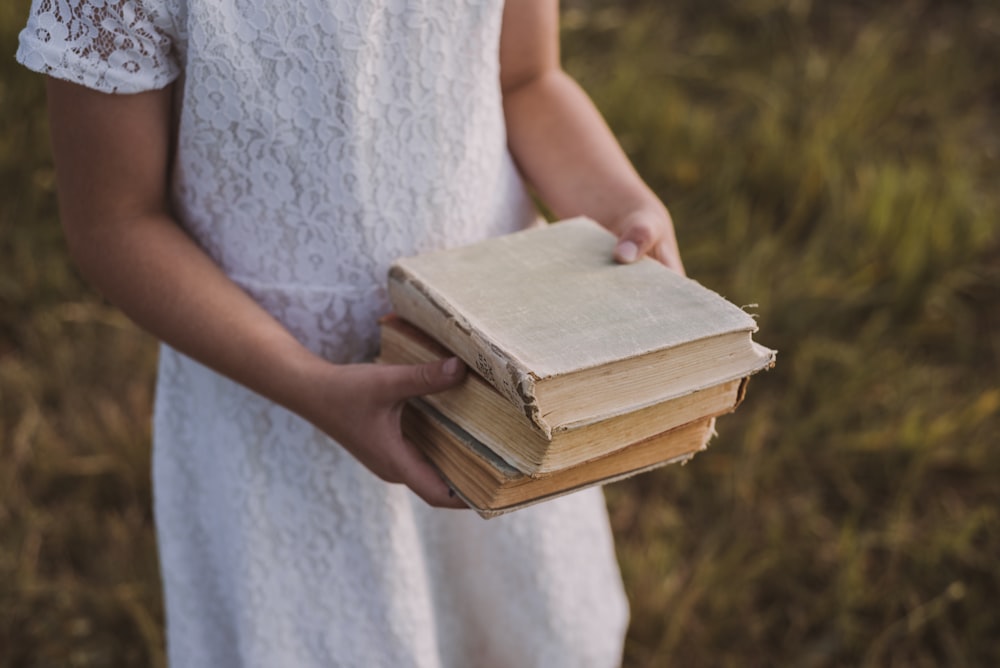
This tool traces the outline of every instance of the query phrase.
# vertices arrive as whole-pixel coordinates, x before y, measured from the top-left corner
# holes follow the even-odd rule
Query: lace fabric
[[[311,349],[336,362],[366,361],[375,353],[377,318],[387,311],[384,274],[395,257],[520,229],[538,218],[506,147],[497,58],[502,2],[495,0],[35,0],[16,58],[31,69],[109,93],[132,93],[174,85],[178,88],[177,141],[172,196],[179,221],[228,274]],[[470,513],[431,510],[404,488],[381,483],[311,425],[164,346],[161,357],[154,428],[154,485],[171,663],[178,666],[610,666],[619,662],[627,613],[601,493],[592,490],[487,522]]]
[[[67,0],[40,0],[33,5],[28,25],[21,33],[18,60],[31,69],[111,93],[131,93],[163,87],[176,78],[180,70],[171,53],[171,40],[144,4],[121,0],[114,1],[74,2]]]

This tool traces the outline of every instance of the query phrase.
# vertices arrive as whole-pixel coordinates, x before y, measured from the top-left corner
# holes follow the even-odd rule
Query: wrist
[[[323,415],[324,408],[330,406],[324,390],[330,386],[330,378],[336,375],[338,366],[302,347],[293,351],[289,351],[280,361],[280,367],[275,371],[276,377],[273,383],[273,395],[269,398],[307,420],[314,422]]]

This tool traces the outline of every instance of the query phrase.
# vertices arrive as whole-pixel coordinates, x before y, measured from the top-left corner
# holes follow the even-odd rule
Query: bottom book
[[[619,451],[567,468],[534,477],[526,475],[511,466],[463,429],[422,400],[416,399],[409,402],[403,412],[402,424],[404,435],[425,453],[457,494],[484,518],[489,518],[592,486],[609,483],[668,464],[683,462],[705,448],[714,433],[714,417],[702,418],[631,445]]]

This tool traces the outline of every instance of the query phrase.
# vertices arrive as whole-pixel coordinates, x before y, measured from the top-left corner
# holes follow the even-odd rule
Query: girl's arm
[[[141,326],[176,349],[304,417],[337,440],[376,475],[389,482],[405,483],[431,505],[462,507],[420,452],[400,435],[399,418],[405,398],[445,389],[461,381],[465,369],[456,361],[416,366],[332,365],[310,352],[222,272],[169,215],[168,184],[171,88],[133,95],[109,95],[50,78],[48,84],[51,131],[62,220],[71,254],[83,275]]]
[[[558,0],[506,0],[500,50],[501,76],[509,146],[522,172],[548,207],[560,218],[586,214],[619,235],[616,258],[626,263],[648,253],[680,273],[684,273],[669,211],[640,178],[596,108],[579,86],[563,71],[560,64]]]

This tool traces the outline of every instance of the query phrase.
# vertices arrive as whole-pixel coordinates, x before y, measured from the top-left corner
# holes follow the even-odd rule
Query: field
[[[686,0],[564,1],[564,64],[589,90],[644,176],[671,207],[689,274],[740,304],[755,304],[762,342],[780,351],[777,368],[755,379],[741,411],[720,421],[717,440],[691,463],[611,486],[607,493],[633,615],[624,664],[628,666],[1000,666],[1000,81],[1000,4],[988,0],[932,1]],[[13,0],[0,7],[0,193],[0,668],[164,666],[162,617],[150,504],[148,435],[155,345],[81,282],[67,260],[57,223],[41,81],[10,58],[29,2]]]

